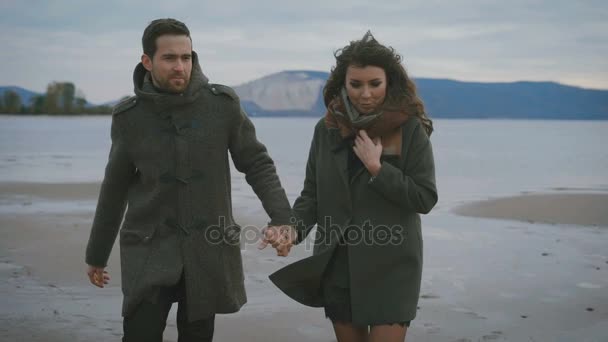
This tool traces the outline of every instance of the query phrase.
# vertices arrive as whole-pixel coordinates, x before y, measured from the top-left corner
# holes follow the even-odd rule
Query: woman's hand
[[[376,176],[379,173],[381,166],[380,158],[382,153],[383,146],[382,146],[380,138],[371,139],[364,130],[360,130],[359,133],[355,139],[355,144],[353,147],[354,152],[361,161],[372,176]]]
[[[296,241],[297,237],[297,233],[294,227],[287,225],[281,226],[270,226],[266,227],[263,231],[263,239],[259,245],[257,249],[263,249],[269,244],[276,249],[278,256],[287,256]]]

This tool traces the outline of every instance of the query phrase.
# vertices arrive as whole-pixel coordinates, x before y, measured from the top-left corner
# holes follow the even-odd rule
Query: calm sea
[[[431,137],[435,155],[440,202],[438,207],[448,207],[466,201],[537,191],[549,192],[562,188],[587,191],[608,190],[608,121],[483,120],[435,120],[435,131]],[[109,134],[110,116],[80,117],[46,117],[0,116],[0,182],[94,182],[102,179],[110,143]],[[317,118],[253,118],[259,139],[265,144],[276,163],[279,174],[290,198],[295,199],[301,189],[309,144]],[[239,207],[246,207],[258,201],[240,173],[234,171],[233,196]]]

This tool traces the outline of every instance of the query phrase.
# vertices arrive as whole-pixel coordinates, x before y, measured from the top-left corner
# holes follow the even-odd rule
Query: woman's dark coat
[[[324,305],[320,290],[322,275],[336,245],[347,228],[350,286],[353,323],[371,325],[408,321],[415,317],[420,289],[422,268],[422,242],[420,214],[427,214],[437,202],[433,153],[430,141],[424,128],[417,118],[411,118],[401,126],[402,140],[402,156],[383,156],[380,172],[371,182],[369,171],[362,167],[351,179],[347,165],[349,145],[341,138],[337,129],[327,129],[322,119],[316,126],[306,168],[304,187],[294,206],[295,215],[300,221],[298,225],[299,242],[303,240],[316,223],[317,229],[312,256],[291,264],[271,275],[271,280],[290,297],[306,305],[319,307]]]

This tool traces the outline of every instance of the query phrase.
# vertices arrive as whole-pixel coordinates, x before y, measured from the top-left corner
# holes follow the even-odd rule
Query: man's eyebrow
[[[168,52],[161,55],[163,57],[178,57],[176,56],[185,57],[192,57],[192,53],[189,53],[181,54],[170,52]]]

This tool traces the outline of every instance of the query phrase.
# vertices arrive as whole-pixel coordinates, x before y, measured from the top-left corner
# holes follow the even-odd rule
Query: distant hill
[[[241,99],[243,106],[248,114],[254,116],[319,116],[324,111],[324,107],[322,99],[322,88],[328,78],[328,73],[315,71],[284,71],[278,73],[272,74],[250,82],[234,87],[235,90]]]
[[[415,82],[419,93],[425,104],[427,111],[432,118],[502,118],[525,119],[593,119],[608,120],[608,90],[595,90],[565,85],[553,82],[529,82],[525,81],[505,83],[491,83],[469,82],[441,79],[417,78]],[[300,116],[321,117],[325,111],[322,95],[322,89],[329,75],[327,72],[303,70],[291,70],[272,74],[234,87],[241,99],[242,105],[249,116],[272,116],[277,117]],[[0,96],[8,89],[16,90],[26,104],[37,93],[18,87],[0,87]],[[104,103],[112,105],[120,100]]]
[[[428,112],[433,118],[511,118],[534,119],[608,119],[608,90],[594,90],[564,85],[552,82],[527,82],[493,83],[466,82],[443,79],[418,78],[414,80]],[[301,71],[285,71],[269,75],[234,88],[243,101],[243,107],[252,116],[321,116],[325,110],[322,97],[322,88],[329,74],[325,72]]]
[[[415,80],[418,90],[430,114],[435,117],[448,118],[490,118],[553,119],[608,119],[608,90],[594,90],[564,85],[552,82],[532,82],[488,83],[465,82],[442,79],[430,79],[420,78]]]
[[[6,91],[14,91],[18,94],[21,99],[21,103],[24,104],[28,105],[33,97],[41,94],[20,87],[14,86],[0,86],[0,96],[3,96]]]

